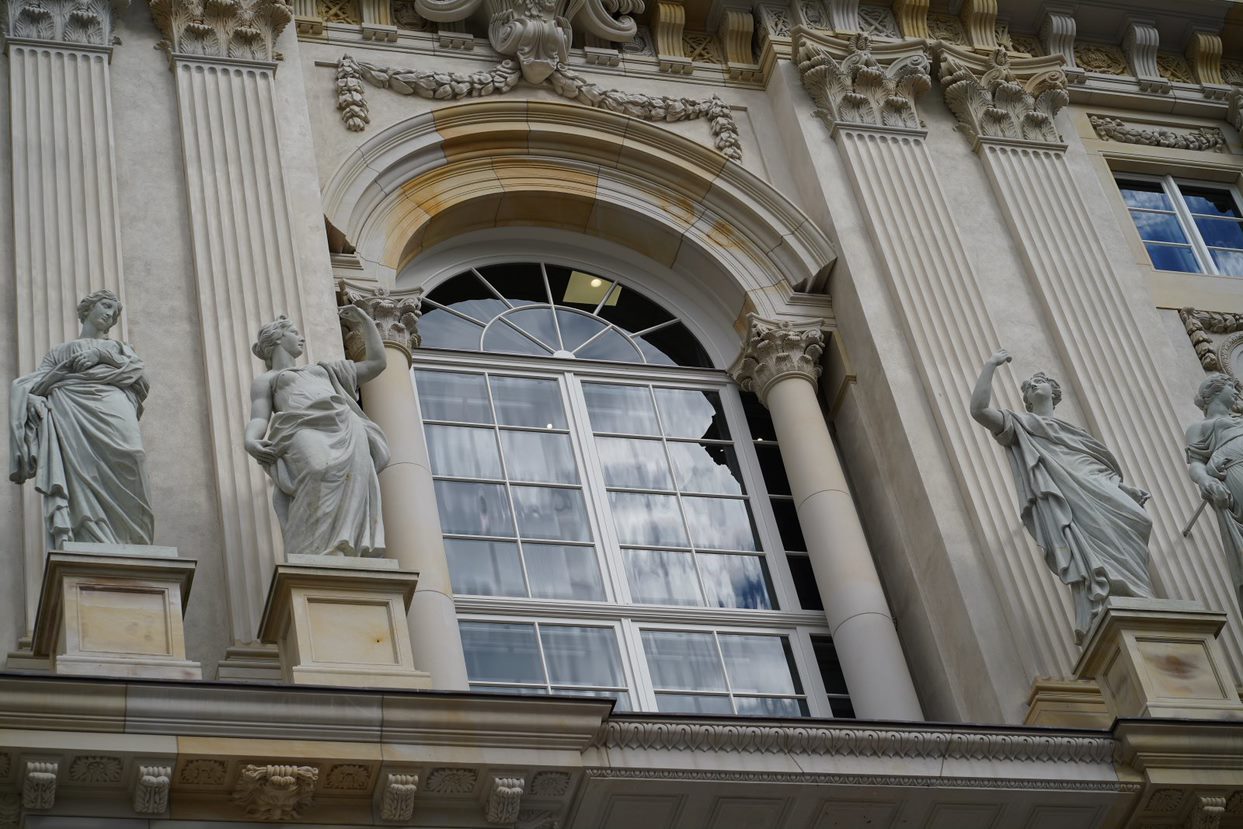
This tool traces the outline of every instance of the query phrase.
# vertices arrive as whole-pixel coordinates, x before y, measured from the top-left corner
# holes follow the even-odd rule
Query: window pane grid
[[[1243,277],[1243,215],[1233,188],[1186,182],[1168,176],[1150,179],[1119,176],[1117,182],[1130,214],[1154,268],[1159,270]]]

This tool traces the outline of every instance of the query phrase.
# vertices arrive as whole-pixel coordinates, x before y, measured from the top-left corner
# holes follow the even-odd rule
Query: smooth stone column
[[[732,373],[745,391],[754,391],[769,409],[817,583],[854,708],[861,718],[923,720],[923,715],[855,505],[816,394],[823,337],[819,320],[812,323],[767,322],[752,315],[746,346]]]
[[[469,687],[427,450],[419,423],[411,376],[411,347],[418,347],[417,321],[421,300],[421,291],[397,296],[382,289],[344,288],[343,298],[364,309],[376,322],[385,344],[387,366],[380,376],[360,387],[364,410],[385,432],[390,447],[390,463],[379,473],[386,555],[397,560],[401,568],[419,573],[408,616],[413,654],[417,668],[430,674],[433,688],[460,691]]]

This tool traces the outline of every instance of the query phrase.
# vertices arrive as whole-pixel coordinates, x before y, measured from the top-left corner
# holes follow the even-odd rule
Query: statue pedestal
[[[431,687],[429,674],[415,670],[406,616],[418,578],[416,573],[398,570],[396,560],[389,559],[318,556],[291,556],[289,562],[277,566],[271,583],[259,631],[260,642],[278,644],[284,680],[294,684],[413,689]]]
[[[197,562],[177,557],[176,548],[139,545],[116,545],[66,542],[62,551],[48,551],[32,642],[33,656],[49,658],[53,674],[195,680],[203,678],[199,663],[186,660],[182,618]]]
[[[1114,718],[1098,683],[1092,680],[1039,678],[1034,682],[1028,702],[1028,712],[1023,724],[1064,728],[1108,729]]]
[[[1197,602],[1152,599],[1110,598],[1090,629],[1074,674],[1079,679],[1096,679],[1113,717],[1243,719],[1243,707],[1216,637],[1227,621],[1225,613],[1207,610]]]

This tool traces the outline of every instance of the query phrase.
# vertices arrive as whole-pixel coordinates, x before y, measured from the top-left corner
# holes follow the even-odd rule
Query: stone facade
[[[10,126],[0,137],[0,267],[3,394],[54,346],[77,337],[76,300],[107,288],[126,305],[115,335],[143,356],[152,387],[141,420],[157,546],[79,554],[46,545],[40,497],[31,484],[0,489],[0,654],[0,829],[121,829],[236,824],[581,827],[925,826],[1062,827],[1229,826],[1243,814],[1238,686],[1243,680],[1240,579],[1186,469],[1183,428],[1204,419],[1192,401],[1210,371],[1243,379],[1243,41],[1220,4],[1079,4],[818,0],[496,0],[10,0],[1,10]],[[345,304],[377,322],[386,368],[361,387],[359,405],[386,435],[392,459],[379,475],[384,533],[377,564],[347,566],[285,557],[269,479],[243,448],[258,326],[282,313],[299,320],[309,364],[356,359],[361,347],[338,323]],[[1119,465],[1150,491],[1152,599],[1117,605],[1077,646],[1069,595],[1025,528],[1005,454],[967,413],[979,363],[1000,347],[1017,357],[997,370],[996,405],[1021,412],[1017,380],[1039,367],[1062,380],[1064,415],[1114,450]],[[597,598],[541,591],[526,537],[514,542],[519,593],[454,590],[465,542],[506,546],[453,525],[445,454],[430,432],[483,434],[503,449],[516,434],[563,441],[580,463],[558,497],[583,498],[588,534],[557,549],[593,551],[601,564]],[[669,488],[671,500],[742,504],[755,547],[627,541],[609,499],[665,489],[612,483],[601,446],[625,438],[629,446],[702,447],[735,460],[744,494]],[[729,672],[728,636],[785,642],[793,683],[783,691],[732,676],[699,702],[726,706],[671,719],[660,706],[692,689],[661,682],[647,649],[653,630],[708,635]],[[556,379],[565,425],[433,416],[413,372]],[[543,629],[606,631],[620,643],[614,684],[558,679],[546,655],[531,697],[486,693],[522,686],[490,672],[516,651],[493,637],[522,628],[547,652]],[[719,403],[727,434],[593,430],[592,384],[666,389],[691,385]],[[760,594],[680,602],[641,601],[627,567],[651,546],[690,560],[763,561]],[[703,354],[699,364],[575,355],[561,314],[576,289],[597,297],[575,312],[634,344],[680,323]],[[531,299],[528,289],[483,278],[506,263],[539,263],[555,348],[513,320]],[[459,300],[493,308],[473,344],[448,347],[435,331]],[[659,306],[654,325],[624,328],[627,307],[596,273]],[[507,493],[509,511],[536,482],[502,469],[465,476]],[[446,285],[471,272],[492,289],[449,301]],[[486,348],[498,329],[528,350]]]

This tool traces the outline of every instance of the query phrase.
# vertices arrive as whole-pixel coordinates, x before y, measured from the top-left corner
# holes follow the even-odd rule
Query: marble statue
[[[1194,402],[1206,415],[1203,420],[1190,426],[1186,432],[1188,472],[1191,480],[1200,487],[1202,496],[1214,509],[1226,554],[1227,563],[1240,600],[1243,605],[1243,417],[1233,409],[1243,391],[1243,386],[1234,377],[1216,372],[1201,383]]]
[[[381,512],[378,473],[389,461],[388,445],[380,428],[364,414],[355,399],[359,384],[377,377],[386,364],[382,341],[373,321],[357,306],[346,306],[339,311],[345,326],[364,341],[365,353],[361,361],[342,360],[303,366],[294,365],[306,342],[289,318],[282,316],[262,327],[251,350],[269,369],[257,377],[251,387],[251,418],[245,430],[245,449],[258,461],[274,482],[273,505],[282,529],[286,554],[368,556],[375,554],[377,529]]]
[[[46,355],[37,370],[12,382],[10,401],[10,480],[19,484],[33,478],[36,490],[43,495],[43,515],[49,549],[58,549],[65,541],[122,544],[152,544],[154,528],[139,420],[149,388],[142,361],[128,345],[106,336],[119,319],[123,306],[115,293],[102,289],[83,298],[76,309],[81,325],[79,338],[57,346]]]
[[[1012,359],[1006,351],[998,351],[985,362],[971,398],[970,412],[1007,450],[1019,497],[1024,525],[1043,552],[1048,566],[1071,589],[1075,615],[1074,626],[1076,642],[1080,642],[1108,596],[1153,597],[1153,590],[1147,564],[1152,521],[1143,508],[1149,493],[1124,483],[1118,462],[1110,450],[1088,432],[1054,417],[1054,408],[1061,400],[1060,384],[1040,372],[1023,382],[1021,387],[1026,413],[991,407],[992,379],[997,368]]]

